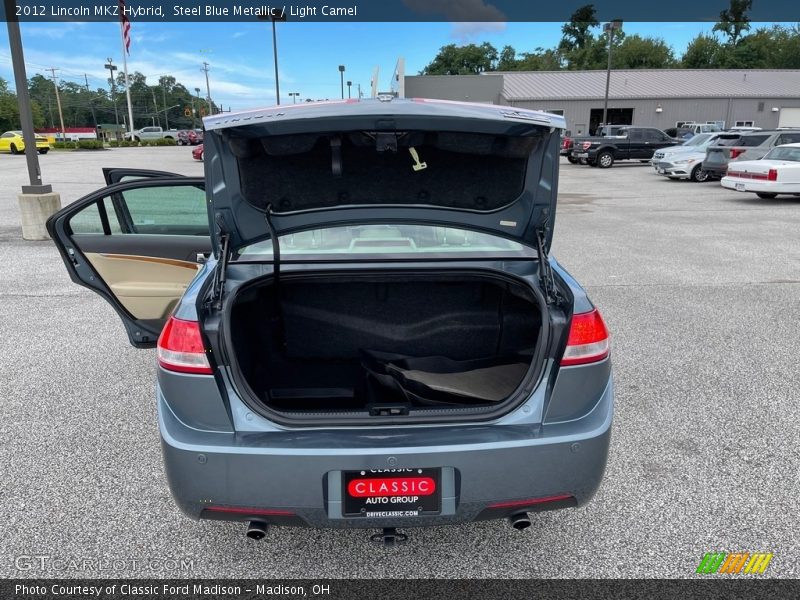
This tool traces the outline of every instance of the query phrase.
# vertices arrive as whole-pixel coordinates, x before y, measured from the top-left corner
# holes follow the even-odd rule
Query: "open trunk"
[[[398,271],[386,274],[282,274],[277,285],[272,277],[249,284],[237,293],[230,311],[229,334],[240,384],[245,383],[264,406],[277,412],[293,414],[308,413],[343,416],[355,413],[376,416],[396,416],[449,409],[467,413],[493,411],[517,396],[519,385],[537,375],[542,321],[540,297],[524,282],[501,275],[475,272],[453,273],[408,273]]]

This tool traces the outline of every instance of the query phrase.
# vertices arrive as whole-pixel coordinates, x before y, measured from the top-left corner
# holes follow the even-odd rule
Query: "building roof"
[[[638,69],[634,70],[612,70],[608,98],[615,99],[648,98],[653,99],[678,98],[727,98],[731,97],[758,98],[800,97],[800,70],[757,70],[669,69]],[[605,91],[606,70],[592,71],[565,71],[503,72],[503,97],[509,101],[587,99],[603,99]]]

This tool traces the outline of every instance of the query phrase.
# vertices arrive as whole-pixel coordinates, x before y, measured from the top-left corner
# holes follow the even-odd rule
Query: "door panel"
[[[48,220],[47,227],[58,248],[73,281],[96,292],[113,306],[122,320],[132,345],[139,347],[150,347],[154,345],[165,321],[199,270],[198,255],[209,255],[211,248],[203,178],[169,177],[145,177],[109,186],[85,197],[59,211]]]
[[[166,320],[171,312],[200,268],[200,264],[171,259],[146,256],[85,252],[85,256],[125,309],[137,320],[148,319]]]

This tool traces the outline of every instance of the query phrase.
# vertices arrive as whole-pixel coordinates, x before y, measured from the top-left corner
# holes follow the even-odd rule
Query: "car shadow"
[[[740,194],[733,197],[729,200],[742,204],[749,205],[769,206],[771,207],[787,205],[800,205],[800,197],[791,195],[783,196],[779,196],[773,199],[763,199],[758,197],[754,194]]]

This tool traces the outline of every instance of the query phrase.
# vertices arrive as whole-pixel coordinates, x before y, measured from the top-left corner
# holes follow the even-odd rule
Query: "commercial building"
[[[611,71],[607,121],[616,124],[630,124],[668,129],[684,122],[715,122],[724,127],[751,126],[765,128],[800,126],[800,70],[738,70],[639,69]],[[586,71],[502,72],[462,76],[405,76],[405,97],[422,97],[490,103],[548,111],[563,115],[573,135],[583,135],[593,132],[602,119],[607,71]]]

